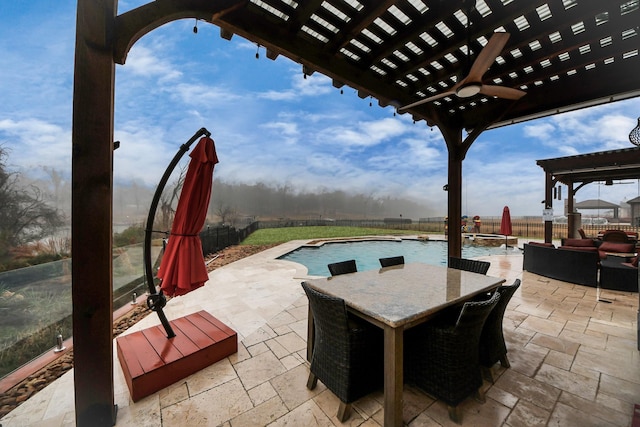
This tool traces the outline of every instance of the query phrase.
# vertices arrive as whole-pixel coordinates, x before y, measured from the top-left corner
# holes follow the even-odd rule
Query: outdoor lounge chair
[[[606,230],[602,236],[602,242],[610,242],[627,243],[629,240],[627,233],[621,230]]]
[[[383,334],[382,329],[348,314],[344,300],[321,293],[303,283],[302,286],[308,298],[316,330],[307,388],[311,390],[316,387],[318,378],[332,392],[337,396],[340,401],[337,417],[342,423],[348,418],[352,402],[382,387],[383,383]]]
[[[449,267],[451,268],[473,272],[482,274],[486,274],[490,266],[490,262],[484,261],[461,258],[453,257],[449,257]]]
[[[462,423],[462,416],[458,405],[471,394],[476,393],[478,401],[485,402],[480,388],[483,383],[479,358],[479,341],[485,321],[500,298],[500,294],[496,291],[489,300],[466,302],[459,311],[449,313],[405,331],[405,381],[414,384],[436,398],[440,399],[447,404],[450,419],[457,423]]]
[[[357,266],[355,260],[346,260],[348,261],[337,262],[328,264],[328,268],[332,276],[336,276],[337,275],[357,272]]]
[[[397,265],[401,265],[405,263],[404,256],[396,256],[392,257],[380,258],[379,261],[381,265],[381,267],[385,267]]]
[[[502,367],[509,368],[510,364],[507,357],[507,350],[503,333],[503,319],[506,308],[513,295],[522,282],[517,278],[511,286],[501,286],[495,291],[500,294],[500,299],[489,315],[484,325],[481,335],[479,347],[480,351],[479,358],[486,378],[493,383],[493,378],[490,369],[496,362],[500,361]]]

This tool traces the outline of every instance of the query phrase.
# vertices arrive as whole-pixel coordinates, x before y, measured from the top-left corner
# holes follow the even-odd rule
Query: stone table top
[[[306,280],[308,285],[317,290],[332,296],[344,299],[348,307],[354,311],[380,323],[395,328],[402,326],[408,327],[427,319],[440,310],[463,300],[469,299],[478,294],[493,289],[506,280],[471,272],[420,263],[411,263],[366,271],[339,275],[321,279]]]

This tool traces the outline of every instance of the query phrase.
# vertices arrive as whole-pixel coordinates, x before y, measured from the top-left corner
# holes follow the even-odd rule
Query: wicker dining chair
[[[314,321],[315,331],[315,338],[307,386],[311,390],[316,387],[318,378],[340,401],[337,417],[342,423],[349,417],[352,402],[382,387],[384,379],[383,358],[383,330],[354,316],[348,315],[344,300],[321,293],[303,283],[302,287],[307,295]]]
[[[490,262],[486,261],[476,260],[463,258],[453,257],[449,257],[449,267],[451,268],[473,272],[475,273],[486,274],[490,266]]]
[[[337,275],[357,272],[357,265],[354,259],[350,260],[333,263],[328,264],[328,268],[332,277]]]
[[[501,366],[505,368],[509,368],[510,364],[507,357],[507,350],[503,332],[503,319],[506,308],[516,290],[518,289],[521,283],[520,279],[516,279],[512,285],[505,286],[501,286],[495,291],[501,295],[499,301],[488,316],[483,328],[480,339],[479,348],[480,352],[479,354],[480,362],[484,375],[489,381],[494,382],[493,376],[490,369],[496,362],[500,361]]]
[[[391,257],[381,258],[379,260],[381,267],[385,267],[397,265],[401,265],[405,263],[404,256],[395,256]]]
[[[475,393],[478,400],[484,403],[484,396],[481,389],[483,383],[479,355],[479,346],[480,336],[486,319],[499,300],[501,296],[496,291],[489,300],[466,302],[457,313],[449,313],[405,331],[405,381],[412,384],[447,404],[450,419],[457,423],[463,422],[459,404],[469,396]]]

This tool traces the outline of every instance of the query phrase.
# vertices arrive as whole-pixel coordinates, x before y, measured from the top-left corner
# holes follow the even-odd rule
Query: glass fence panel
[[[6,375],[55,346],[58,332],[66,339],[72,335],[71,268],[71,258],[29,267],[0,273],[0,378]],[[113,280],[114,310],[132,301],[133,291],[140,295],[148,291],[144,280],[143,250],[142,244],[113,249]],[[152,242],[151,259],[155,261],[155,272],[162,249],[162,240]]]

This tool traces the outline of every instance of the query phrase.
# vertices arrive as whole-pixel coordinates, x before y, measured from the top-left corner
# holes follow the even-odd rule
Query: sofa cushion
[[[612,242],[604,241],[598,248],[601,260],[605,258],[607,252],[620,253],[635,253],[635,244],[631,243],[624,243]]]
[[[595,242],[591,239],[583,239],[565,238],[562,242],[562,246],[581,247],[595,247]]]
[[[590,251],[597,252],[598,248],[594,246],[593,247],[585,246],[579,247],[581,246],[561,246],[557,249],[573,250],[578,251]]]
[[[537,242],[531,241],[527,243],[530,245],[541,246],[553,248],[556,247],[551,243],[541,242]]]

